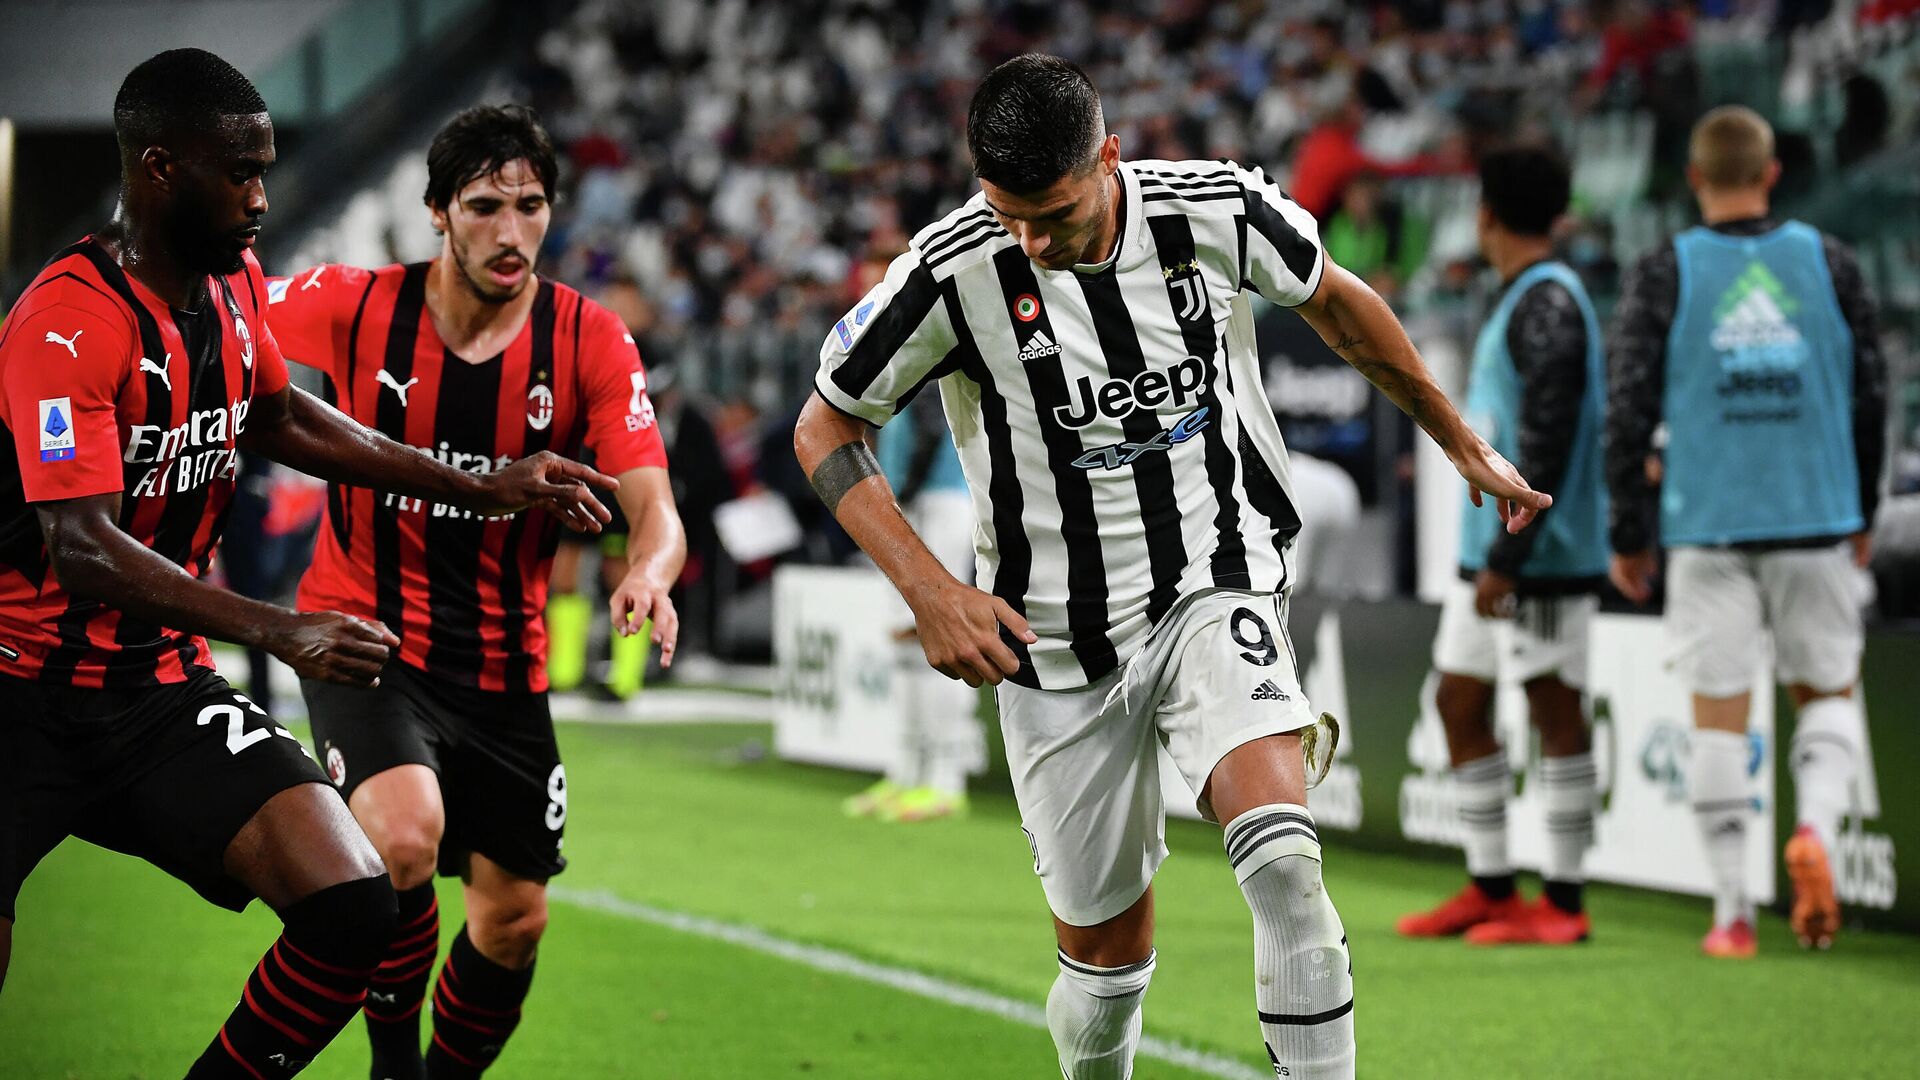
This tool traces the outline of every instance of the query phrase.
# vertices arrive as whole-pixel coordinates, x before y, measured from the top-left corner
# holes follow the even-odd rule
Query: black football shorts
[[[484,690],[436,677],[397,660],[386,667],[378,687],[368,689],[303,679],[317,757],[327,774],[347,799],[365,779],[402,764],[425,764],[438,775],[447,823],[439,854],[439,871],[446,875],[464,875],[469,853],[477,852],[518,876],[542,880],[558,873],[567,865],[561,851],[567,814],[567,785],[545,692]]]
[[[212,670],[202,668],[181,683],[110,689],[75,688],[0,676],[0,834],[0,916],[13,919],[20,886],[36,864],[69,835],[146,860],[194,888],[210,902],[238,911],[254,897],[250,890],[225,872],[223,862],[228,843],[271,797],[300,783],[324,783],[325,777],[295,737]]]

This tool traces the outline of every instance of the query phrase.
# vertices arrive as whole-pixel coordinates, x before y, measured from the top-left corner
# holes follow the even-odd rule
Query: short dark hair
[[[1055,56],[1029,53],[1012,58],[993,69],[975,90],[968,109],[967,138],[975,175],[1020,195],[1043,190],[1065,176],[1089,168],[1095,155],[1095,142],[1104,128],[1098,92],[1085,72],[1075,64]]]
[[[183,130],[210,128],[224,116],[264,114],[268,107],[249,79],[221,57],[200,48],[181,48],[162,52],[137,65],[124,79],[116,95],[113,112],[114,129],[123,158],[129,158]]]
[[[479,105],[464,110],[447,123],[434,138],[428,152],[428,182],[423,201],[437,209],[446,209],[462,188],[480,177],[491,175],[516,159],[528,161],[551,201],[554,197],[557,174],[556,152],[535,111],[525,105]]]
[[[1515,233],[1528,236],[1544,236],[1550,233],[1554,223],[1569,207],[1571,195],[1570,170],[1563,156],[1551,146],[1534,143],[1516,143],[1494,148],[1480,159],[1481,200],[1498,223]]]

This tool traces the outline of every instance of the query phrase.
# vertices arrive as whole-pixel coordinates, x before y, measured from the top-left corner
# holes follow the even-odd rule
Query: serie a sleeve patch
[[[40,399],[38,404],[39,420],[39,454],[41,462],[52,462],[70,460],[76,456],[76,437],[72,422],[73,410],[70,397]]]

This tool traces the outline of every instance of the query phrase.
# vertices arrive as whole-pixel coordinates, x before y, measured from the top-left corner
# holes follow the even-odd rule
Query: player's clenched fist
[[[267,650],[290,666],[300,676],[360,686],[376,686],[392,650],[401,642],[385,625],[336,612],[288,613],[282,626],[275,628],[265,643]]]
[[[620,486],[615,478],[546,450],[514,462],[504,469],[485,475],[481,480],[484,490],[478,510],[491,514],[507,514],[533,507],[545,509],[575,531],[599,533],[603,523],[610,521],[612,516],[590,489],[595,487],[611,493]]]
[[[915,591],[907,598],[914,611],[918,636],[930,666],[975,688],[983,684],[996,685],[1019,670],[1019,661],[1000,634],[1003,625],[1027,645],[1038,641],[1025,619],[999,597],[951,579]]]

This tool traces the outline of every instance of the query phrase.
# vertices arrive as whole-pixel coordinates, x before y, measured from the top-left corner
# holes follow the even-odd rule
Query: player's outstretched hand
[[[1451,457],[1453,464],[1470,486],[1470,497],[1475,506],[1483,506],[1483,495],[1494,497],[1499,514],[1509,533],[1517,533],[1530,524],[1540,511],[1552,506],[1552,497],[1531,488],[1515,467],[1483,440],[1475,437],[1472,444]]]
[[[965,682],[969,686],[996,685],[1019,670],[1019,660],[1000,635],[1002,625],[1027,645],[1038,641],[1025,619],[997,596],[950,579],[915,591],[908,599],[914,612],[918,636],[929,664],[946,676]]]
[[[679,627],[677,611],[669,596],[670,584],[657,583],[644,573],[637,570],[626,576],[610,598],[609,605],[613,631],[623,636],[637,634],[651,620],[651,639],[660,649],[662,669],[671,667],[675,652]]]
[[[268,651],[292,667],[299,676],[365,687],[376,686],[391,653],[401,642],[385,625],[337,612],[289,613],[283,625],[274,629],[265,644]]]
[[[619,489],[618,479],[548,451],[540,451],[483,478],[486,493],[474,510],[491,515],[515,513],[534,506],[547,510],[576,532],[600,533],[602,524],[611,520],[611,514],[590,489],[594,487],[610,493]]]

